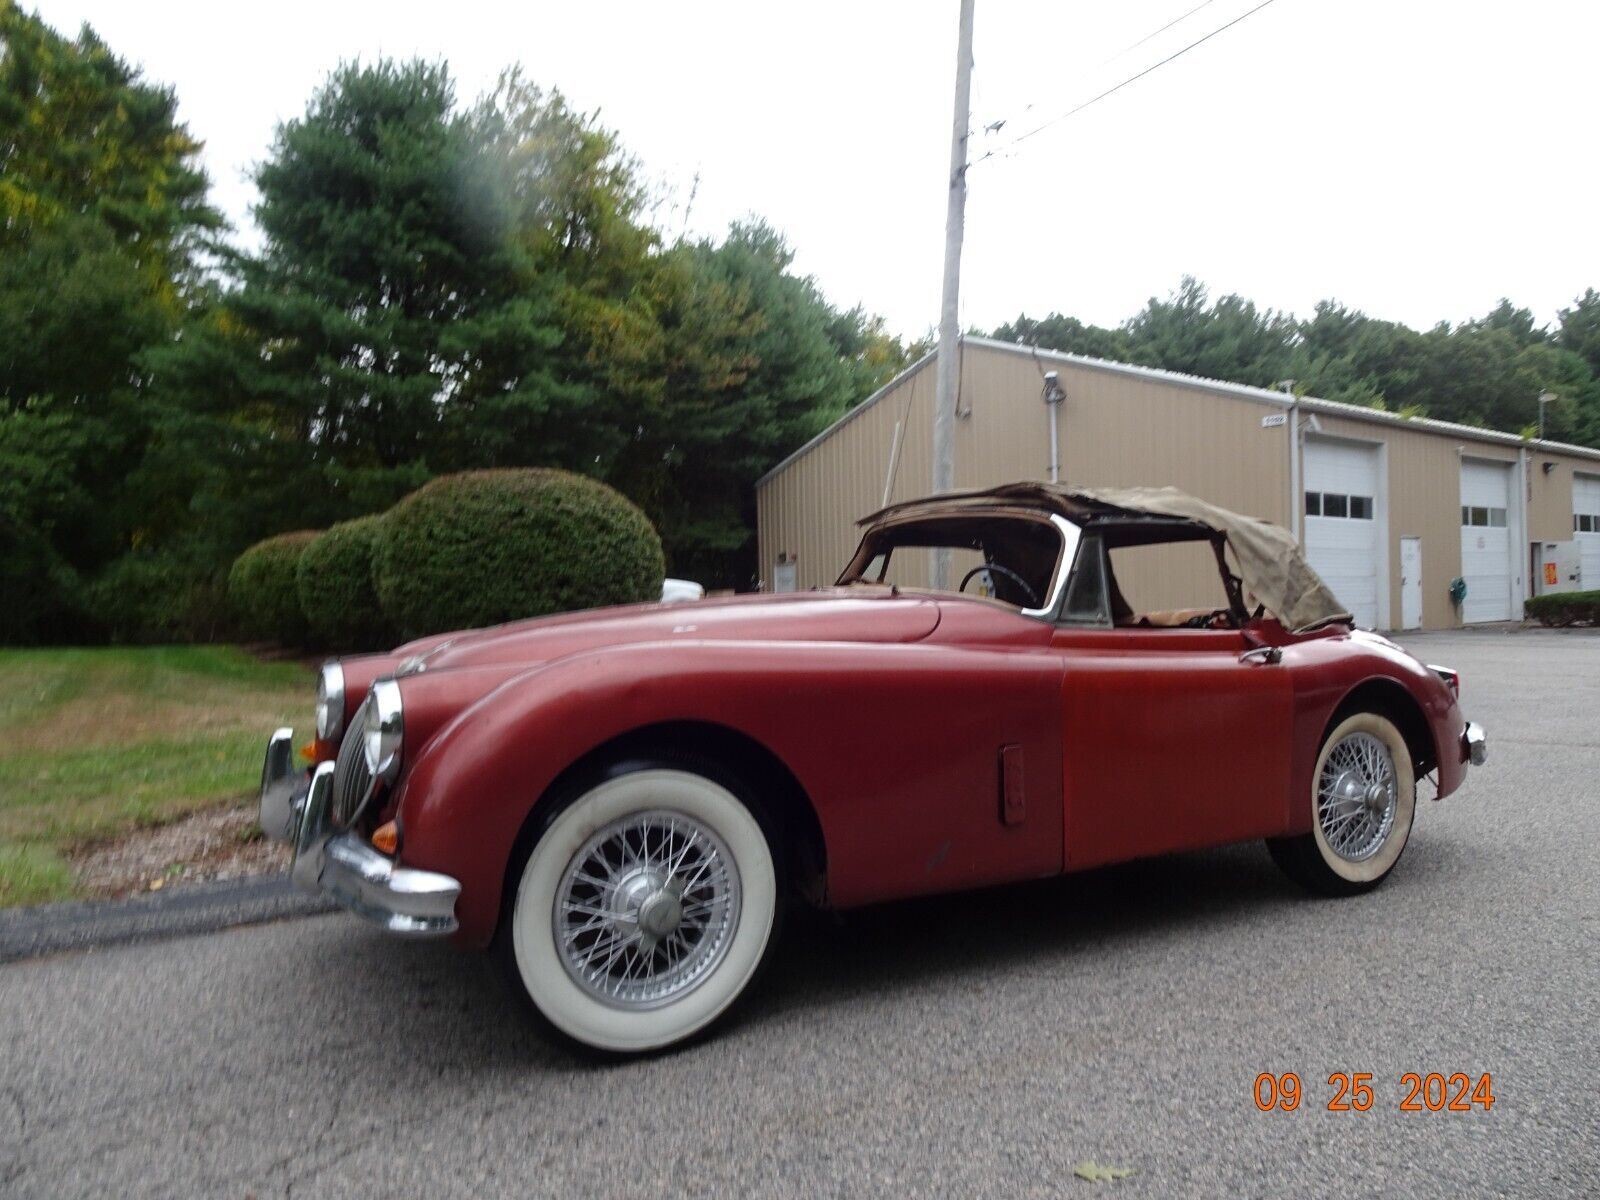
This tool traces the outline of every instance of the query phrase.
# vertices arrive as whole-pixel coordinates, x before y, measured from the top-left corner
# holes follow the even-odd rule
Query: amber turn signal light
[[[376,830],[372,836],[371,842],[374,847],[385,854],[392,855],[397,852],[399,841],[399,830],[396,822],[392,820],[385,823]]]

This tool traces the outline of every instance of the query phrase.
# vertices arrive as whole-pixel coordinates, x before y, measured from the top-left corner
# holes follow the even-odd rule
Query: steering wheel
[[[1014,571],[1006,567],[991,563],[972,568],[962,578],[958,587],[958,592],[963,592],[967,583],[980,572],[987,571],[1004,575],[1018,586],[1029,601],[1032,608],[1040,608],[1040,603],[1034,591],[1024,579]]]

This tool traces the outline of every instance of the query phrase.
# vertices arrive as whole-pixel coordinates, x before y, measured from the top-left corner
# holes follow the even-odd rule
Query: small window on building
[[[1349,514],[1352,519],[1371,520],[1373,516],[1373,498],[1365,496],[1351,496]]]
[[[1470,514],[1470,509],[1466,506],[1461,506],[1461,525],[1466,526],[1471,525]]]
[[[1345,494],[1329,493],[1324,493],[1322,507],[1324,516],[1329,517],[1345,518],[1348,514],[1348,498]]]
[[[1492,527],[1506,527],[1507,510],[1503,508],[1490,508],[1488,511],[1488,524]]]
[[[1307,492],[1305,497],[1306,505],[1306,515],[1311,516],[1318,516],[1322,515],[1321,492]]]
[[[1583,532],[1596,532],[1595,516],[1591,514],[1583,514],[1575,516],[1575,525],[1577,530]]]

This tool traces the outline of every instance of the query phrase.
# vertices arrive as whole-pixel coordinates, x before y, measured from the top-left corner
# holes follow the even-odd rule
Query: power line
[[[1108,65],[1155,38],[1164,32],[1215,2],[1215,0],[1203,0],[1201,2],[1138,41],[1127,47],[1100,65]]]
[[[1022,142],[1107,98],[1224,32],[1273,3],[1276,0],[1262,0],[1257,5],[1231,20],[1148,67],[1053,118],[1016,137],[1004,145],[988,152],[973,163],[981,162],[1014,147]]]
[[[1101,60],[1089,69],[1091,73],[1118,61],[1136,49],[1212,4],[1216,0],[1201,0],[1201,2],[1135,42],[1130,44],[1108,57]],[[1009,122],[1006,117],[995,121],[983,123],[981,132],[987,135],[997,133]],[[973,87],[977,99],[973,107],[978,111],[983,111],[981,74],[975,77]],[[1023,109],[1024,114],[1036,106],[1030,103]]]

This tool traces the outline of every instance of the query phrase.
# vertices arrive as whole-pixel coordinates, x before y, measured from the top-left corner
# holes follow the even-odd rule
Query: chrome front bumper
[[[455,903],[461,889],[458,881],[440,873],[398,866],[353,831],[336,832],[329,815],[335,763],[323,762],[311,773],[294,768],[293,730],[280,727],[269,741],[264,761],[260,797],[260,824],[268,837],[294,845],[291,881],[306,892],[324,892],[353,912],[398,935],[420,937],[446,935],[456,931]]]
[[[1486,758],[1486,734],[1482,726],[1475,722],[1468,722],[1462,735],[1462,759],[1475,766],[1482,765]]]

